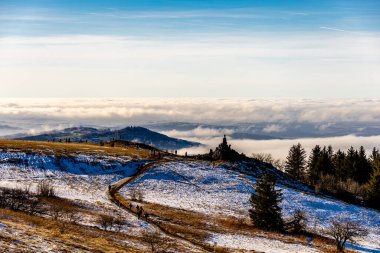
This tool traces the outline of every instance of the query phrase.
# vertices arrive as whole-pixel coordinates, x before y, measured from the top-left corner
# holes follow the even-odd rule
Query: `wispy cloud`
[[[285,127],[278,124],[271,124],[264,127],[262,131],[266,133],[278,133],[286,131],[286,128]]]
[[[335,28],[322,26],[322,27],[319,28],[321,29],[328,30],[342,32],[346,32],[346,30]]]

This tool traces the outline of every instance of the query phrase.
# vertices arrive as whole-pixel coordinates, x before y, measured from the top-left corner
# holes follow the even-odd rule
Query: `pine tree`
[[[345,166],[345,164],[346,154],[339,149],[334,155],[333,158],[333,163],[335,170],[335,176],[339,179],[343,181],[347,180],[347,172]]]
[[[357,171],[355,171],[355,178],[354,178],[359,184],[363,184],[367,182],[370,178],[372,173],[372,168],[366,156],[366,152],[363,146],[361,146],[358,153],[359,154],[358,161]]]
[[[314,184],[315,183],[318,181],[320,173],[318,164],[320,159],[321,153],[321,147],[318,145],[316,145],[312,150],[310,156],[309,155],[308,168],[308,175],[310,182]]]
[[[257,179],[257,184],[255,188],[255,192],[251,194],[250,202],[253,208],[249,210],[249,214],[252,222],[256,227],[267,230],[274,231],[283,231],[283,221],[281,215],[281,209],[279,205],[282,199],[282,195],[281,191],[275,189],[276,181],[275,176],[266,173],[263,177]]]
[[[296,179],[298,180],[303,179],[305,173],[306,157],[306,152],[304,148],[302,147],[300,143],[296,144],[298,145],[294,145],[290,148],[289,152],[285,166],[285,171],[290,175]]]
[[[352,179],[356,181],[356,173],[358,165],[357,161],[359,160],[359,155],[357,151],[352,146],[348,149],[344,165],[345,169],[346,172],[347,170],[347,177]]]
[[[366,204],[372,207],[380,210],[380,166],[379,166],[377,167],[376,167],[366,187]]]
[[[380,154],[379,150],[375,147],[374,147],[371,154],[370,158],[372,163],[376,161],[376,160],[380,160]]]
[[[329,145],[326,149],[326,147],[323,148],[322,153],[321,160],[320,164],[321,168],[323,174],[327,174],[334,175],[335,171],[333,163],[333,150],[331,146]]]

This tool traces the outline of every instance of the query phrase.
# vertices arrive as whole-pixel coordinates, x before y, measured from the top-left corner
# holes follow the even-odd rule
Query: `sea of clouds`
[[[187,150],[191,153],[205,152],[219,143],[223,134],[234,134],[233,125],[250,124],[266,122],[263,132],[268,133],[281,133],[285,129],[283,124],[290,125],[300,123],[308,123],[315,124],[317,129],[326,130],[332,125],[346,124],[351,121],[362,125],[380,123],[380,100],[372,99],[263,99],[183,98],[165,98],[91,99],[81,98],[71,99],[57,98],[29,99],[21,98],[15,99],[3,97],[0,101],[0,136],[19,133],[35,134],[46,131],[79,125],[86,126],[119,128],[131,125],[143,125],[168,122],[187,122],[212,125],[207,127],[197,126],[186,131],[173,128],[161,132],[170,136],[201,142],[205,145],[194,150]],[[263,152],[272,153],[275,157],[284,158],[289,147],[298,142],[302,143],[309,151],[315,144],[326,145],[330,144],[337,148],[346,149],[352,146],[364,145],[368,150],[375,146],[380,146],[380,136],[364,136],[346,135],[342,136],[323,138],[283,139],[263,140],[231,139],[231,144],[238,150],[247,154]],[[221,126],[232,126],[226,128]]]

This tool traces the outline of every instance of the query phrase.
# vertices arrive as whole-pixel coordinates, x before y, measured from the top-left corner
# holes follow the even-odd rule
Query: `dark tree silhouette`
[[[302,147],[300,143],[296,144],[298,145],[293,145],[290,149],[287,158],[285,166],[285,171],[290,175],[296,179],[299,180],[303,179],[305,174],[306,156],[306,152],[304,148]]]
[[[284,224],[281,215],[281,209],[279,205],[282,199],[282,195],[281,191],[275,189],[276,181],[275,176],[266,173],[263,177],[257,179],[257,184],[255,188],[255,192],[251,194],[250,202],[253,208],[249,210],[249,214],[253,225],[259,228],[272,231],[283,231]]]

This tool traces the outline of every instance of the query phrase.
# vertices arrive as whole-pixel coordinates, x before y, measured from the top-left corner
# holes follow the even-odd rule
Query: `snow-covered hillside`
[[[230,215],[244,218],[248,217],[249,201],[250,195],[253,191],[253,185],[257,179],[253,176],[249,176],[223,165],[213,167],[211,163],[189,162],[174,162],[160,165],[144,174],[123,190],[127,196],[130,190],[139,187],[143,192],[146,201],[183,209],[191,210],[211,215]],[[371,233],[356,245],[350,247],[365,252],[380,252],[380,213],[374,210],[352,205],[326,197],[314,195],[308,191],[298,190],[279,184],[278,188],[282,190],[283,196],[282,208],[284,217],[290,216],[296,209],[301,209],[307,212],[309,219],[309,228],[321,232],[325,229],[331,219],[339,215],[343,215],[351,219],[362,221]],[[270,252],[306,252],[306,247],[309,252],[315,252],[317,249],[303,245],[287,245],[279,241],[265,242],[259,238],[250,238],[237,234],[227,235],[215,234],[209,243],[215,243],[219,245],[240,249]],[[263,245],[271,244],[274,248],[265,251]]]
[[[0,186],[11,187],[22,187],[30,185],[33,190],[35,188],[39,180],[48,179],[54,183],[55,189],[60,197],[83,200],[93,202],[97,201],[108,202],[106,191],[108,185],[123,178],[134,174],[138,165],[144,163],[144,161],[134,161],[131,159],[124,159],[108,156],[93,156],[80,154],[62,157],[51,156],[42,154],[28,154],[21,152],[0,152],[0,166],[1,176]]]

